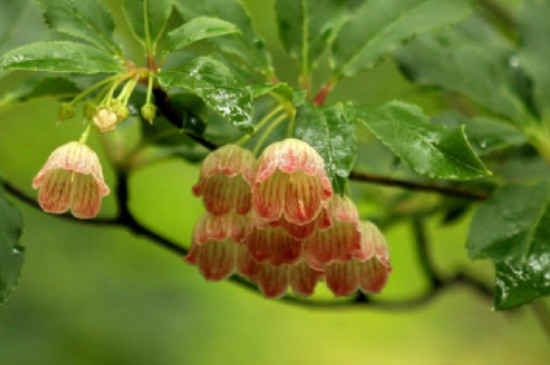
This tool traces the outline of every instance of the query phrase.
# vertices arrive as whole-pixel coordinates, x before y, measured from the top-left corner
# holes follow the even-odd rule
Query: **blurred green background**
[[[57,219],[17,203],[23,210],[27,225],[21,242],[27,249],[27,257],[18,288],[12,297],[0,310],[0,365],[183,364],[320,364],[550,364],[550,344],[529,308],[505,314],[491,311],[491,303],[462,287],[446,291],[430,303],[416,309],[387,311],[368,308],[329,310],[311,310],[263,298],[228,282],[207,283],[194,268],[148,241],[121,229],[89,226]],[[79,136],[82,126],[77,119],[56,125],[57,104],[50,101],[39,101],[0,111],[0,172],[32,195],[29,182],[54,148]],[[131,174],[131,207],[140,221],[160,233],[183,245],[188,245],[193,224],[204,209],[189,191],[198,174],[198,168],[180,159],[171,159]],[[413,296],[427,287],[417,265],[410,226],[404,222],[386,232],[391,249],[394,271],[382,297],[399,299]],[[350,99],[365,102],[384,101],[404,96],[412,87],[400,75],[390,60],[361,78],[342,82],[331,100]],[[468,263],[464,246],[469,218],[457,226],[441,227],[438,219],[431,220],[429,232],[439,270],[450,273],[464,265],[488,282],[494,279],[489,263]],[[288,81],[296,74],[294,65],[277,42],[272,1],[247,0],[256,28],[265,36],[281,78]],[[48,39],[35,6],[25,9],[22,24],[13,30],[33,39]],[[25,74],[5,76],[0,83],[0,94],[9,91]],[[114,215],[114,202],[111,196],[106,199],[102,215]],[[119,1],[105,1],[119,20],[121,16]],[[128,30],[124,25],[116,31],[119,39],[130,42]],[[106,162],[99,139],[94,135],[91,144]],[[107,182],[113,185],[113,174],[105,162]],[[139,55],[135,43],[128,43],[129,54]],[[428,107],[430,100],[418,100]],[[134,122],[128,121],[126,128],[131,129]]]

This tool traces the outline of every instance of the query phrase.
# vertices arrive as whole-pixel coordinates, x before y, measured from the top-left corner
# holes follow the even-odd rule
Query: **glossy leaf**
[[[375,106],[363,106],[354,108],[355,118],[362,122],[386,145],[402,160],[406,163],[417,173],[433,178],[453,180],[467,180],[490,175],[490,173],[473,151],[464,133],[464,128],[458,128],[450,129],[432,124],[429,119],[419,107],[401,102],[395,101]]]
[[[317,61],[336,34],[344,19],[345,10],[348,0],[276,0],[275,5],[279,35],[284,47],[289,54],[298,61],[302,74],[306,74],[310,72],[315,65]]]
[[[89,41],[109,52],[120,54],[121,52],[120,48],[112,38],[114,27],[114,23],[109,12],[103,3],[98,0],[37,0],[42,8],[46,22],[51,28],[60,32]]]
[[[0,69],[9,70],[45,71],[56,72],[70,72],[87,74],[98,73],[111,73],[123,71],[124,67],[122,63],[107,53],[95,47],[79,43],[63,41],[47,42],[34,43],[20,47],[5,54],[0,60]]]
[[[250,87],[239,82],[234,78],[229,69],[219,62],[206,57],[202,57],[196,59],[180,71],[163,72],[159,74],[159,81],[162,87],[167,88],[182,88],[195,94],[202,98],[207,105],[218,114],[232,123],[235,127],[248,132],[252,131],[253,127],[253,122],[252,91]]]
[[[21,271],[25,254],[24,249],[18,244],[23,228],[23,219],[20,211],[11,204],[6,198],[2,189],[0,189],[0,304],[6,301],[15,288],[17,284]]]
[[[457,128],[464,124],[466,134],[470,143],[478,155],[484,155],[511,146],[517,146],[527,143],[526,137],[522,134],[513,126],[504,121],[498,119],[486,117],[480,117],[470,118],[455,112],[451,112],[436,116],[433,120],[436,125],[443,125],[452,128]]]
[[[203,0],[199,1],[179,0],[174,0],[177,10],[188,20],[203,16],[215,17],[229,22],[236,25],[242,33],[242,36],[230,35],[222,37],[213,38],[212,42],[218,46],[223,52],[237,56],[249,66],[267,76],[272,76],[273,70],[270,57],[266,49],[264,40],[258,36],[253,28],[249,13],[240,0]]]
[[[523,101],[521,94],[514,84],[513,80],[517,71],[516,59],[512,58],[513,50],[503,38],[488,24],[479,17],[472,17],[462,24],[454,28],[437,34],[425,35],[416,39],[396,53],[396,57],[407,77],[416,83],[422,85],[437,86],[449,91],[457,92],[466,95],[479,104],[493,112],[519,125],[524,124],[527,117],[527,109]]]
[[[173,4],[173,0],[123,0],[123,7],[126,18],[131,27],[134,34],[146,47],[148,52],[153,52],[156,44],[165,27],[172,10]]]
[[[195,18],[178,28],[172,31],[168,35],[168,43],[169,41],[168,51],[182,49],[198,41],[230,34],[235,34],[240,33],[240,29],[233,24],[220,19],[209,17],[198,17],[200,18]]]
[[[545,114],[550,115],[550,70],[549,66],[550,54],[550,3],[547,1],[541,1],[527,0],[520,17],[520,65],[526,70],[534,84],[534,92],[537,105],[541,115],[546,108]]]
[[[357,10],[351,20],[344,25],[333,45],[333,61],[334,73],[336,77],[353,75],[371,68],[386,54],[391,52],[403,42],[416,35],[458,22],[464,19],[470,12],[469,0],[369,0]]]
[[[44,76],[46,77],[34,78],[21,83],[13,89],[12,89],[1,98],[0,99],[0,108],[17,103],[20,103],[35,99],[44,98],[65,98],[77,95],[81,90],[73,81],[65,77],[49,76]]]
[[[508,186],[495,193],[491,199],[478,209],[472,222],[468,240],[469,255],[473,258],[488,258],[495,263],[496,271],[496,291],[495,305],[497,309],[506,309],[521,305],[550,294],[550,185],[547,181],[534,186]]]
[[[357,156],[357,139],[355,131],[355,126],[347,114],[343,105],[339,104],[328,107],[322,107],[320,108],[308,103],[301,106],[298,110],[296,118],[296,136],[308,143],[323,157],[325,164],[325,168],[331,180],[335,192],[339,194],[343,194],[348,176],[355,163]]]

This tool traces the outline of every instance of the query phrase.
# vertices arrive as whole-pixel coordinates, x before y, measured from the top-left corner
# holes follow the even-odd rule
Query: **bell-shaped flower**
[[[282,228],[276,227],[272,227],[260,228],[256,227],[246,238],[245,243],[253,259],[260,263],[268,263],[275,266],[279,266],[285,264],[293,264],[297,262],[302,252],[302,243],[289,235]]]
[[[347,197],[336,195],[331,200],[327,210],[331,218],[332,224],[329,228],[316,230],[311,237],[307,239],[304,243],[305,256],[311,266],[321,268],[325,265],[335,261],[346,261],[355,257],[363,251],[358,212],[356,207],[352,200]]]
[[[88,219],[96,217],[101,208],[102,198],[111,192],[104,181],[103,172],[98,156],[86,144],[79,142],[70,142],[53,151],[45,164],[33,180],[33,188],[38,189],[38,201],[42,209],[47,212],[57,214],[65,213],[70,209],[74,216],[81,219]]]
[[[253,196],[252,200],[254,209],[260,218],[268,222],[279,221],[283,216],[286,221],[296,225],[302,225],[314,221],[333,194],[331,183],[325,171],[323,159],[311,146],[304,142],[296,139],[287,139],[268,146],[259,158],[257,172],[253,187]]]
[[[251,185],[254,178],[256,163],[255,158],[251,152],[236,145],[225,145],[210,154],[204,161],[202,167],[199,181],[193,188],[194,196],[202,196],[206,208],[209,213],[217,216],[226,214],[234,210],[239,214],[247,214],[251,209]]]
[[[197,223],[193,231],[193,237],[190,251],[185,258],[187,262],[197,266],[202,275],[208,280],[215,281],[223,280],[232,274],[236,268],[239,251],[239,246],[247,235],[250,225],[249,220],[249,216],[241,216],[235,213],[231,213],[224,216],[216,216],[206,213]]]
[[[317,217],[317,218],[310,222],[300,225],[294,224],[286,220],[284,216],[279,219],[278,221],[266,222],[260,218],[258,219],[256,224],[260,227],[281,227],[292,237],[297,240],[305,240],[309,238],[317,231],[329,228],[332,224],[332,220],[327,208],[322,208]]]
[[[385,285],[392,268],[389,263],[389,250],[385,238],[378,228],[372,222],[361,222],[362,250],[354,256],[355,258],[345,261],[336,261],[324,266],[327,286],[337,296],[347,296],[353,294],[358,289],[365,293],[377,293],[381,291]]]

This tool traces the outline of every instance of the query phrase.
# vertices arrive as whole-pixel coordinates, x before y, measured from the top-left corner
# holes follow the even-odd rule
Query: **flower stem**
[[[242,145],[247,142],[261,129],[270,121],[281,111],[285,108],[281,105],[279,105],[270,112],[254,127],[254,131],[250,134],[247,134],[240,139],[235,143],[242,146]]]
[[[266,129],[262,135],[254,148],[253,153],[255,155],[257,155],[265,141],[269,136],[275,129],[278,126],[287,118],[287,114],[284,114],[275,119],[271,125]]]
[[[86,143],[87,140],[89,136],[91,129],[91,124],[88,124],[86,128],[82,134],[79,140],[79,142],[83,144]]]
[[[104,79],[88,88],[78,95],[68,104],[73,105],[74,105],[94,91],[107,84],[116,80],[122,76],[120,75],[117,75]]]

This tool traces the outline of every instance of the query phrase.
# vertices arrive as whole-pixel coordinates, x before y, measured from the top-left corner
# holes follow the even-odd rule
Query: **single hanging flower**
[[[258,216],[267,222],[279,221],[282,217],[289,223],[300,226],[314,221],[333,194],[331,183],[325,171],[323,159],[311,146],[304,142],[296,139],[287,139],[271,145],[265,149],[258,161],[258,168],[252,191],[253,206]]]
[[[33,188],[39,190],[38,201],[42,209],[47,212],[57,214],[65,213],[70,209],[74,216],[81,219],[88,219],[96,217],[101,208],[102,198],[111,192],[104,181],[103,172],[98,156],[86,144],[79,142],[70,142],[53,151],[45,164],[33,180]]]
[[[199,181],[193,188],[194,196],[202,196],[206,208],[209,213],[217,216],[226,214],[234,210],[239,214],[243,215],[248,213],[251,209],[251,185],[253,181],[255,172],[256,162],[255,158],[251,152],[236,145],[225,145],[210,154],[204,161],[202,167]]]
[[[311,237],[307,239],[304,243],[305,256],[311,266],[321,268],[325,265],[335,261],[347,261],[361,254],[362,248],[362,237],[359,225],[360,224],[358,212],[356,207],[352,200],[345,196],[335,195],[330,201],[327,210],[333,224],[329,228],[316,230]]]
[[[92,121],[94,125],[98,130],[99,132],[104,133],[114,131],[119,118],[116,112],[110,108],[105,107],[98,110],[96,114],[93,116]]]
[[[352,294],[358,289],[365,293],[377,293],[381,291],[385,285],[392,269],[389,263],[389,250],[385,238],[378,228],[372,222],[361,222],[362,249],[353,259],[345,261],[336,261],[324,266],[327,285],[332,292],[337,296],[347,296]]]
[[[217,281],[225,279],[235,271],[239,250],[239,246],[247,235],[250,228],[251,228],[249,216],[242,216],[235,213],[231,213],[223,216],[216,216],[206,213],[197,223],[193,231],[193,236],[191,248],[188,254],[185,258],[187,262],[197,266],[202,275],[208,280]]]

